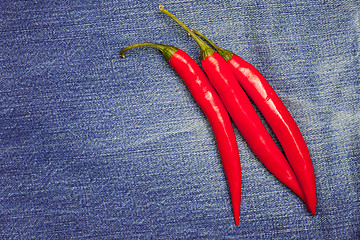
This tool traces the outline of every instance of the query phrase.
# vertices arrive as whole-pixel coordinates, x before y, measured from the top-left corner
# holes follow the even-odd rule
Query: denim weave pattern
[[[172,20],[158,10],[159,2],[134,0],[72,1],[38,1],[2,0],[0,7],[0,239],[360,239],[359,203],[360,117],[359,107],[360,85],[359,49],[360,19],[359,1],[332,0],[268,1],[255,0],[163,1],[164,7],[176,15],[187,25],[202,32],[219,45],[234,52],[258,68],[278,94],[296,121],[308,145],[315,170],[318,201],[316,216],[311,216],[299,198],[269,173],[251,151],[239,132],[235,129],[242,166],[242,199],[240,225],[236,227],[233,220],[228,189],[212,130],[205,116],[192,98],[186,87],[158,50],[151,48],[139,48],[128,51],[125,60],[118,55],[120,49],[131,44],[147,41],[173,45],[185,51],[199,63],[199,49],[194,40]]]

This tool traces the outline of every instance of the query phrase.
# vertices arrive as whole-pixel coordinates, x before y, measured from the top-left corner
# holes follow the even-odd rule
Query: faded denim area
[[[0,6],[0,239],[356,239],[360,239],[359,198],[360,123],[359,100],[360,93],[359,66],[360,9],[358,0],[269,0],[232,1],[228,0],[146,1],[129,0],[77,1],[35,1],[3,0]],[[129,50],[125,59],[119,56],[120,49],[131,44],[148,41],[173,45],[185,51],[199,63],[199,49],[194,40],[172,20],[157,9],[160,2],[187,25],[202,32],[219,45],[236,53],[259,69],[282,99],[297,123],[309,148],[315,171],[318,201],[317,214],[312,217],[301,200],[267,171],[251,151],[239,132],[235,129],[242,166],[242,201],[239,227],[234,225],[228,188],[212,130],[204,114],[192,98],[185,85],[158,50],[149,47]]]

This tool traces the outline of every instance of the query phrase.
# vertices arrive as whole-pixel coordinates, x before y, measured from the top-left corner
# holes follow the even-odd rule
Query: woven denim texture
[[[359,1],[303,0],[238,1],[222,0],[168,0],[161,3],[190,27],[201,31],[220,46],[233,51],[258,68],[276,91],[296,121],[308,145],[315,170],[318,201],[316,216],[311,216],[300,199],[268,172],[251,151],[241,135],[235,130],[241,159],[243,184],[240,224],[237,228],[233,220],[228,189],[212,130],[206,118],[191,96],[186,87],[158,50],[151,48],[139,48],[128,51],[125,60],[119,56],[119,49],[134,43],[149,41],[173,45],[185,51],[199,63],[199,49],[194,40],[172,20],[158,10],[159,1],[115,0],[91,1],[31,1],[5,0],[0,3],[0,239],[360,239],[359,198],[360,73],[359,58],[360,16]]]

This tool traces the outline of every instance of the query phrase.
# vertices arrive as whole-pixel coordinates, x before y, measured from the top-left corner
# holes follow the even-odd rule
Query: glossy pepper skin
[[[218,147],[220,156],[228,183],[231,198],[235,224],[239,226],[239,219],[241,199],[241,171],[239,151],[235,135],[230,118],[221,100],[205,74],[198,64],[185,52],[172,46],[153,43],[141,43],[132,45],[126,48],[122,49],[120,53],[124,56],[124,52],[134,47],[149,46],[157,48],[161,51],[169,63],[182,79],[190,91],[193,97],[204,113],[209,121],[214,133]]]
[[[296,177],[292,169],[282,153],[276,145],[267,131],[245,93],[240,86],[231,70],[224,59],[198,37],[183,23],[171,13],[160,6],[159,9],[170,17],[191,34],[198,44],[201,50],[201,64],[210,81],[216,90],[239,131],[247,142],[254,153],[259,159],[268,169],[271,173],[287,186],[301,198],[304,200],[304,196]]]
[[[271,86],[266,80],[264,76],[252,65],[231,51],[220,48],[198,31],[192,30],[198,35],[202,37],[210,43],[226,61],[242,87],[258,108],[274,132],[283,148],[287,158],[294,171],[304,193],[307,206],[312,215],[316,215],[316,204],[317,200],[314,170],[309,151],[302,135],[295,121],[279,97]]]

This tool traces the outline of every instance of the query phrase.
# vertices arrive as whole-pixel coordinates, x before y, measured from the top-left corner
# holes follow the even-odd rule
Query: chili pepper
[[[160,50],[169,63],[182,79],[190,91],[193,97],[205,114],[209,121],[214,133],[218,147],[224,170],[227,179],[230,192],[235,223],[237,227],[239,224],[239,219],[241,199],[241,171],[239,151],[235,135],[230,118],[219,96],[198,64],[185,52],[173,46],[154,43],[146,42],[132,45],[122,49],[119,53],[125,58],[124,52],[130,49],[138,47],[147,46],[154,47]]]
[[[254,153],[270,172],[293,191],[304,201],[304,196],[299,184],[293,171],[286,159],[274,142],[264,126],[248,98],[236,79],[231,70],[223,58],[196,35],[182,22],[160,4],[159,9],[174,20],[192,36],[200,47],[201,62],[202,66],[210,81],[218,93],[239,131],[246,141]]]
[[[193,32],[200,36],[213,46],[220,55],[225,59],[241,86],[259,109],[277,137],[284,150],[286,156],[296,175],[304,194],[309,212],[315,215],[316,211],[316,191],[314,170],[309,151],[302,135],[295,121],[279,97],[271,86],[266,80],[264,76],[252,65],[232,52],[228,50],[219,47],[198,31],[193,30]]]

